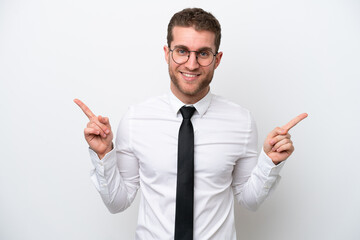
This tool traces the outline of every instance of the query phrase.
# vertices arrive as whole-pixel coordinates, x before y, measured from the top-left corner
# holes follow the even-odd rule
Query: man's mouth
[[[199,76],[201,74],[191,73],[180,72],[185,78],[191,80],[189,79],[193,79]]]

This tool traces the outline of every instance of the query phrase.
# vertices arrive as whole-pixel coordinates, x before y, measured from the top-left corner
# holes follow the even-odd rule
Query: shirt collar
[[[170,90],[169,95],[169,99],[170,105],[176,117],[179,112],[180,108],[184,106],[185,105],[190,106],[194,106],[195,108],[197,113],[199,114],[200,118],[205,114],[210,105],[213,94],[209,91],[206,96],[194,104],[186,104],[180,101]]]

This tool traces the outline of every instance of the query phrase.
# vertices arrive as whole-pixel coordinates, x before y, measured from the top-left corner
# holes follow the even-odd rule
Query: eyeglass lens
[[[207,66],[211,64],[212,63],[215,56],[214,55],[210,50],[194,51],[189,51],[185,49],[181,48],[176,48],[172,50],[172,57],[174,61],[178,64],[183,64],[187,62],[190,57],[191,52],[193,52],[196,54],[196,58],[199,65],[203,66]]]

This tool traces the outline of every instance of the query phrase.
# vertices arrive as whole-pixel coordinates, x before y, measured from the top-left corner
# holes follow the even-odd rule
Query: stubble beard
[[[169,75],[171,80],[174,85],[181,93],[190,97],[192,97],[196,96],[205,89],[209,86],[212,80],[214,72],[214,70],[210,71],[200,82],[196,83],[197,87],[192,90],[189,90],[185,89],[181,86],[180,81],[182,81],[182,79],[177,79],[179,78],[175,76],[174,72],[170,69],[170,64],[168,70],[169,71]]]

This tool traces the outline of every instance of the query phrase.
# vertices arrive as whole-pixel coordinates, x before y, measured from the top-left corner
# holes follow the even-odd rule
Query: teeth
[[[195,77],[198,75],[194,74],[191,74],[183,73],[184,76],[189,77]]]

